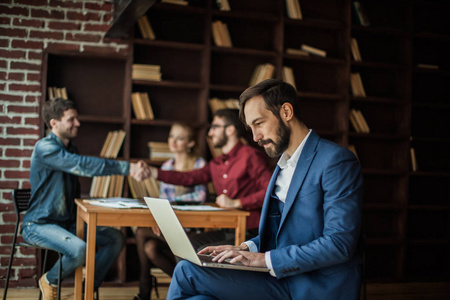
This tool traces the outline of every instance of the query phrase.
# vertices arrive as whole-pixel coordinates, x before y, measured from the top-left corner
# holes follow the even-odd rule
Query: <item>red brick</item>
[[[47,4],[47,0],[15,0],[14,2],[18,4],[21,4],[33,6],[45,6]]]
[[[0,90],[3,90],[4,91],[6,86],[5,83],[0,83]]]
[[[92,31],[107,32],[110,27],[110,25],[104,24],[85,24],[84,27],[84,31]]]
[[[40,82],[41,78],[41,77],[40,73],[28,73],[27,76],[27,81],[36,81]]]
[[[15,146],[20,145],[21,141],[21,139],[15,138],[0,138],[0,145],[6,145],[10,146],[17,145]],[[20,123],[20,118],[19,116],[19,121],[11,122],[5,122],[2,124],[13,123]],[[2,161],[1,159],[0,162]],[[1,123],[1,119],[0,121]]]
[[[0,255],[10,255],[11,251],[11,247],[8,245],[9,246],[4,246],[0,247]],[[12,274],[9,276],[13,276]]]
[[[4,160],[0,159],[0,167],[5,168],[21,167],[20,166],[20,161],[18,160],[8,159]],[[20,144],[20,141],[19,142]]]
[[[10,41],[7,39],[0,39],[0,47],[9,47]]]
[[[25,168],[30,168],[31,164],[31,161],[27,160],[23,160],[25,161],[22,161],[22,167]],[[35,144],[35,141],[34,142]]]
[[[28,95],[25,97],[25,102],[30,103],[34,103],[39,104],[40,98],[40,96],[36,96]]]
[[[61,32],[42,31],[32,30],[34,31],[30,31],[30,38],[52,39],[62,40],[64,38],[64,34]]]
[[[43,47],[43,42],[30,41],[18,40],[13,40],[11,44],[13,48],[33,49],[42,49]]]
[[[0,68],[6,68],[7,64],[7,61],[5,60],[0,60]]]
[[[14,228],[16,227],[12,224],[0,224],[0,232],[5,233],[14,233]]]
[[[32,9],[31,12],[31,17],[39,19],[43,18],[52,19],[64,19],[64,12],[59,10],[49,10],[51,11],[40,9]]]
[[[39,118],[37,117],[35,118],[25,118],[25,122],[23,122],[27,125],[39,125]]]
[[[9,149],[8,149],[5,150],[5,155],[9,157],[31,157],[32,151],[32,150]],[[4,182],[0,181],[0,188],[10,188],[14,189],[17,188],[17,182],[10,181],[6,181]],[[1,186],[5,183],[6,187]]]
[[[82,7],[82,2],[78,1],[68,1],[54,0],[50,0],[50,1],[49,5],[52,7],[70,8],[81,9]]]
[[[19,95],[2,94],[0,92],[0,98],[5,101],[16,102],[22,102],[23,100],[23,96]]]
[[[99,21],[101,20],[100,15],[99,13],[94,13],[92,12],[88,13],[76,12],[72,11],[68,11],[66,15],[66,16],[68,20],[81,21]]]
[[[10,127],[6,129],[7,134],[13,134],[11,135],[17,134],[15,135],[26,134],[36,134],[39,132],[35,129],[29,128],[12,128]]]
[[[101,20],[105,23],[108,23],[112,21],[113,19],[113,15],[111,14],[106,14],[103,16],[103,20]]]
[[[65,40],[70,41],[77,41],[92,42],[97,43],[101,40],[101,36],[97,35],[89,34],[82,34],[78,33],[78,34],[71,33],[67,33],[66,36]]]
[[[21,58],[25,58],[26,54],[26,52],[25,51],[13,50],[12,51],[0,49],[0,57],[5,58],[11,58],[16,59]]]
[[[90,2],[89,3],[85,3],[84,6],[87,9],[95,10],[110,11],[114,8],[113,7],[112,3],[108,3],[108,2],[101,4]]]
[[[18,271],[18,276],[20,279],[33,277],[34,276],[36,275],[36,269],[34,268],[20,268]],[[20,249],[27,252],[25,254],[29,255],[36,254],[36,248],[26,247],[22,247],[22,249]],[[22,251],[21,251],[21,253],[24,253]]]
[[[2,218],[5,224],[8,223],[15,223],[17,219],[16,213],[12,213],[14,212],[10,213],[4,213],[2,214]]]
[[[12,91],[25,91],[36,92],[40,92],[40,86],[38,85],[17,84],[16,84],[9,84],[9,90]]]
[[[31,188],[31,185],[29,181],[25,182],[22,182],[22,184],[21,188]]]
[[[11,200],[12,202],[12,192],[3,192],[3,200]]]
[[[15,6],[11,7],[3,5],[0,5],[0,11],[5,15],[16,15],[14,16],[20,15],[25,16],[29,16],[29,13],[28,8],[20,7]]]
[[[7,179],[20,179],[29,178],[30,176],[30,172],[28,171],[11,171],[5,170],[4,173],[4,177]]]
[[[0,17],[0,24],[3,25],[10,25],[11,23],[11,18],[5,17]]]
[[[25,73],[10,72],[8,75],[8,80],[23,81],[25,78]]]
[[[28,51],[27,55],[27,59],[31,59],[42,60],[43,58],[43,52],[41,51],[36,52],[34,51]]]
[[[14,18],[13,21],[13,26],[34,27],[32,28],[43,28],[44,26],[44,22],[40,20],[32,19],[28,19]]]
[[[70,22],[60,22],[50,21],[47,26],[48,28],[58,30],[80,30],[81,26],[81,25],[76,23]]]
[[[3,81],[7,80],[7,73],[5,72],[0,72],[0,80],[4,80]]]
[[[26,30],[24,29],[6,28],[0,28],[0,36],[4,37],[8,36],[9,37],[21,37],[26,38],[27,34]],[[0,9],[1,11],[1,6]]]
[[[36,287],[36,279],[34,278],[23,278],[25,279],[21,279],[18,283],[19,287]],[[34,264],[35,266],[35,263]]]
[[[40,71],[41,69],[41,65],[37,64],[34,64],[22,62],[16,62],[12,61],[11,64],[11,69],[20,69],[27,70]]]
[[[46,49],[52,51],[58,50],[63,51],[61,50],[68,51],[79,51],[79,45],[75,44],[65,44],[53,43],[49,43]]]
[[[14,212],[14,206],[12,202],[8,204],[0,203],[0,211],[5,212]],[[4,243],[4,237],[2,236],[0,236],[0,242],[3,243]],[[17,188],[17,187],[7,187],[4,189],[12,189]],[[0,182],[1,184],[1,180]]]

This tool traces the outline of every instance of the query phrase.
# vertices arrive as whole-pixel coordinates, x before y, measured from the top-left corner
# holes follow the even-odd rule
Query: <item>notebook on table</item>
[[[148,197],[143,197],[170,248],[174,255],[187,260],[197,265],[205,267],[223,268],[241,270],[265,272],[270,271],[266,268],[245,266],[241,263],[232,264],[226,261],[220,263],[212,261],[213,256],[207,255],[201,255],[197,254],[180,222],[177,217],[168,200]]]

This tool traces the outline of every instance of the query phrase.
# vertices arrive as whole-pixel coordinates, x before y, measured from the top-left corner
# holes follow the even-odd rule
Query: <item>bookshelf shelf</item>
[[[119,124],[123,124],[127,121],[125,117],[111,118],[113,117],[103,116],[102,116],[82,115],[79,115],[78,118],[81,122],[92,123],[104,123]]]
[[[242,11],[237,11],[233,10],[229,11],[222,11],[216,10],[212,12],[212,16],[215,18],[219,18],[225,20],[239,19],[242,20],[251,20],[260,22],[264,22],[275,23],[279,21],[279,17],[278,16],[273,14],[260,12]]]
[[[275,58],[277,55],[277,53],[273,51],[266,51],[262,50],[245,48],[231,47],[220,47],[212,46],[211,49],[212,52],[221,53],[231,53],[239,55],[258,56],[258,57],[267,58]]]
[[[151,46],[156,47],[166,48],[181,49],[194,50],[201,51],[205,49],[205,45],[203,44],[198,44],[185,42],[167,41],[151,40],[135,38],[134,37],[133,42],[134,44]]]
[[[136,85],[146,86],[163,87],[169,88],[184,89],[200,89],[204,86],[200,83],[191,82],[177,81],[170,80],[154,81],[137,80],[133,80],[133,84]]]

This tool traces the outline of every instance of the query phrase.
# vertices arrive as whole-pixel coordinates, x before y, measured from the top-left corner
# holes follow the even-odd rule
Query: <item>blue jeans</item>
[[[55,224],[38,224],[30,222],[23,224],[23,238],[30,244],[51,249],[62,253],[62,278],[65,278],[85,263],[86,249],[86,243],[75,235],[76,229],[76,224],[74,223],[65,228]],[[124,245],[124,236],[119,230],[109,227],[104,227],[98,226],[96,233],[96,245],[101,249],[96,253],[95,260],[95,271],[94,288],[99,287],[105,278],[107,272],[115,261]],[[48,271],[47,278],[50,283],[56,284],[58,279],[58,267],[59,261]]]

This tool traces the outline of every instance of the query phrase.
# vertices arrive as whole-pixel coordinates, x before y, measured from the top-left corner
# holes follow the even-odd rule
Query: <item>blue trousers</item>
[[[23,223],[23,238],[29,243],[34,245],[51,249],[62,253],[62,278],[65,278],[85,263],[86,249],[86,243],[75,235],[76,231],[76,223],[71,224],[67,229],[55,224],[39,224],[31,223]],[[97,227],[96,236],[96,245],[101,249],[96,253],[95,260],[95,272],[94,287],[99,287],[111,266],[119,255],[124,244],[124,239],[123,235],[119,230],[109,227]],[[47,278],[50,283],[56,284],[58,279],[58,267],[59,261],[48,271]]]
[[[268,273],[214,268],[201,267],[184,260],[177,264],[169,289],[167,297],[168,300],[181,299],[195,299],[199,300],[226,299],[234,300],[237,299],[257,299],[255,300],[291,299],[287,282],[283,279],[278,279],[272,276]]]

